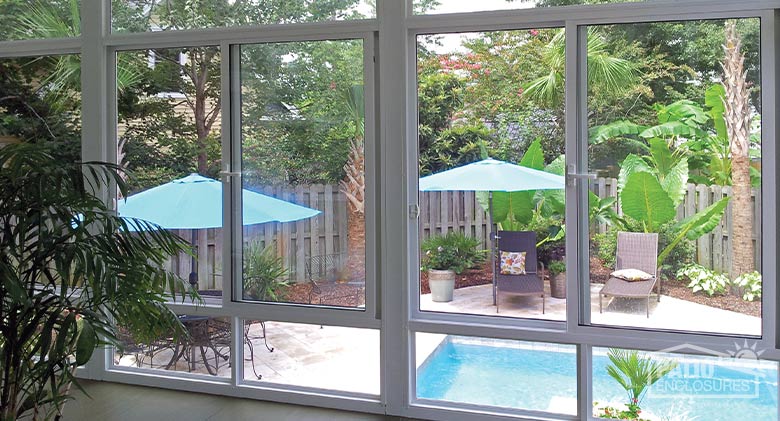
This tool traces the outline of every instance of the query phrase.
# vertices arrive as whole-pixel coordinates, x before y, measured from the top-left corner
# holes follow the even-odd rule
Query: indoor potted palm
[[[179,319],[165,304],[166,299],[176,299],[188,295],[194,300],[197,293],[187,292],[188,284],[163,268],[168,256],[189,251],[186,241],[145,221],[120,219],[96,193],[103,186],[114,184],[126,196],[126,186],[117,166],[103,163],[68,163],[59,161],[40,146],[29,144],[15,144],[0,148],[0,277],[0,328],[3,334],[0,339],[0,420],[28,419],[37,420],[59,419],[71,384],[76,384],[75,369],[88,362],[96,348],[110,344],[119,345],[117,324],[139,341],[150,341],[163,334],[176,336],[185,334]]]
[[[428,279],[433,302],[447,302],[452,301],[456,275],[484,261],[485,250],[478,250],[479,242],[476,238],[468,237],[458,232],[451,232],[443,236],[433,236],[423,242],[422,247],[422,269],[428,273]]]

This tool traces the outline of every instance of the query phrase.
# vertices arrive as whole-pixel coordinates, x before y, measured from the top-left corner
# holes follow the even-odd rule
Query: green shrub
[[[661,268],[661,275],[670,278],[685,266],[695,261],[695,255],[696,249],[694,241],[683,239],[671,252],[664,262]],[[593,240],[596,245],[596,251],[597,255],[607,267],[615,267],[615,263],[617,244],[617,229],[612,229],[605,233],[593,235]],[[671,223],[660,227],[659,232],[659,240],[658,251],[663,250],[674,238],[674,232]],[[642,232],[641,227],[628,225],[628,231],[635,232]]]
[[[553,217],[548,217],[538,216],[533,218],[525,229],[536,233],[537,243],[541,242],[547,238],[554,238],[562,228],[562,222],[559,218]],[[538,260],[548,266],[553,260],[562,260],[565,256],[565,235],[561,238],[556,240],[546,241],[541,244],[537,247],[537,256]]]
[[[761,298],[762,284],[762,277],[760,273],[756,271],[750,273],[744,274],[736,278],[732,283],[732,284],[740,289],[744,301],[753,301]]]
[[[288,286],[287,280],[288,272],[281,257],[275,255],[273,245],[263,248],[258,241],[247,244],[244,250],[243,274],[244,278],[244,298],[248,299],[264,301],[277,301],[279,297],[277,294],[281,288]]]
[[[678,279],[682,278],[686,278],[690,281],[688,286],[693,292],[704,291],[708,296],[718,295],[722,295],[726,293],[730,280],[725,274],[719,273],[708,269],[698,264],[688,264],[676,272]]]
[[[422,254],[422,270],[452,270],[457,273],[461,273],[466,269],[471,268],[483,262],[486,254],[486,250],[478,250],[480,243],[478,239],[467,236],[459,232],[451,232],[446,235],[442,236],[441,235],[433,236],[424,241],[421,246]]]
[[[551,276],[555,276],[561,273],[565,273],[566,271],[566,266],[565,262],[558,260],[554,260],[549,263],[548,268],[549,271]]]

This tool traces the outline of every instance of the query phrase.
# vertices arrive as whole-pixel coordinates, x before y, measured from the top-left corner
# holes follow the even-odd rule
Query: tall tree
[[[731,158],[733,210],[732,214],[733,250],[731,274],[733,278],[754,271],[754,260],[752,208],[752,189],[750,175],[750,159],[749,155],[751,114],[750,107],[750,95],[747,82],[747,75],[744,63],[745,57],[741,50],[742,41],[736,29],[736,22],[732,20],[726,23],[726,40],[724,45],[725,57],[723,63],[724,76],[723,81],[725,92],[724,104],[726,112],[725,117],[730,146]]]
[[[350,88],[345,94],[345,99],[347,115],[354,127],[354,134],[350,142],[350,151],[344,169],[346,176],[339,184],[342,191],[348,200],[348,255],[347,268],[349,272],[350,280],[365,280],[365,150],[364,143],[365,121],[365,105],[364,88],[361,84]]]

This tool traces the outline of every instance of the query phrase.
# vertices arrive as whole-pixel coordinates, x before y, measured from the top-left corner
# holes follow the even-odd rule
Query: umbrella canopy
[[[419,191],[517,191],[563,189],[565,185],[565,178],[561,176],[542,171],[529,168],[490,158],[458,167],[428,176],[419,179]]]
[[[118,203],[119,216],[142,219],[156,224],[167,229],[198,229],[222,227],[222,182],[195,174],[190,175],[130,196]],[[313,217],[321,213],[320,211],[278,199],[248,190],[243,188],[242,200],[243,208],[243,224],[248,225],[272,222],[290,222]]]

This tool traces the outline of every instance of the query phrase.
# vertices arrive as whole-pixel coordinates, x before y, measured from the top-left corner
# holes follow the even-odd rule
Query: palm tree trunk
[[[340,182],[341,191],[347,197],[348,219],[348,230],[347,271],[349,281],[365,281],[365,191],[364,154],[363,141],[359,135],[351,142],[348,160],[344,167],[346,174],[345,179]]]
[[[729,137],[732,166],[732,259],[731,276],[733,278],[755,271],[754,259],[752,207],[752,189],[750,177],[749,139],[750,135],[750,114],[749,95],[744,64],[745,56],[740,52],[741,40],[736,30],[735,21],[729,21],[726,25],[725,59],[723,63],[725,96],[725,118]]]

